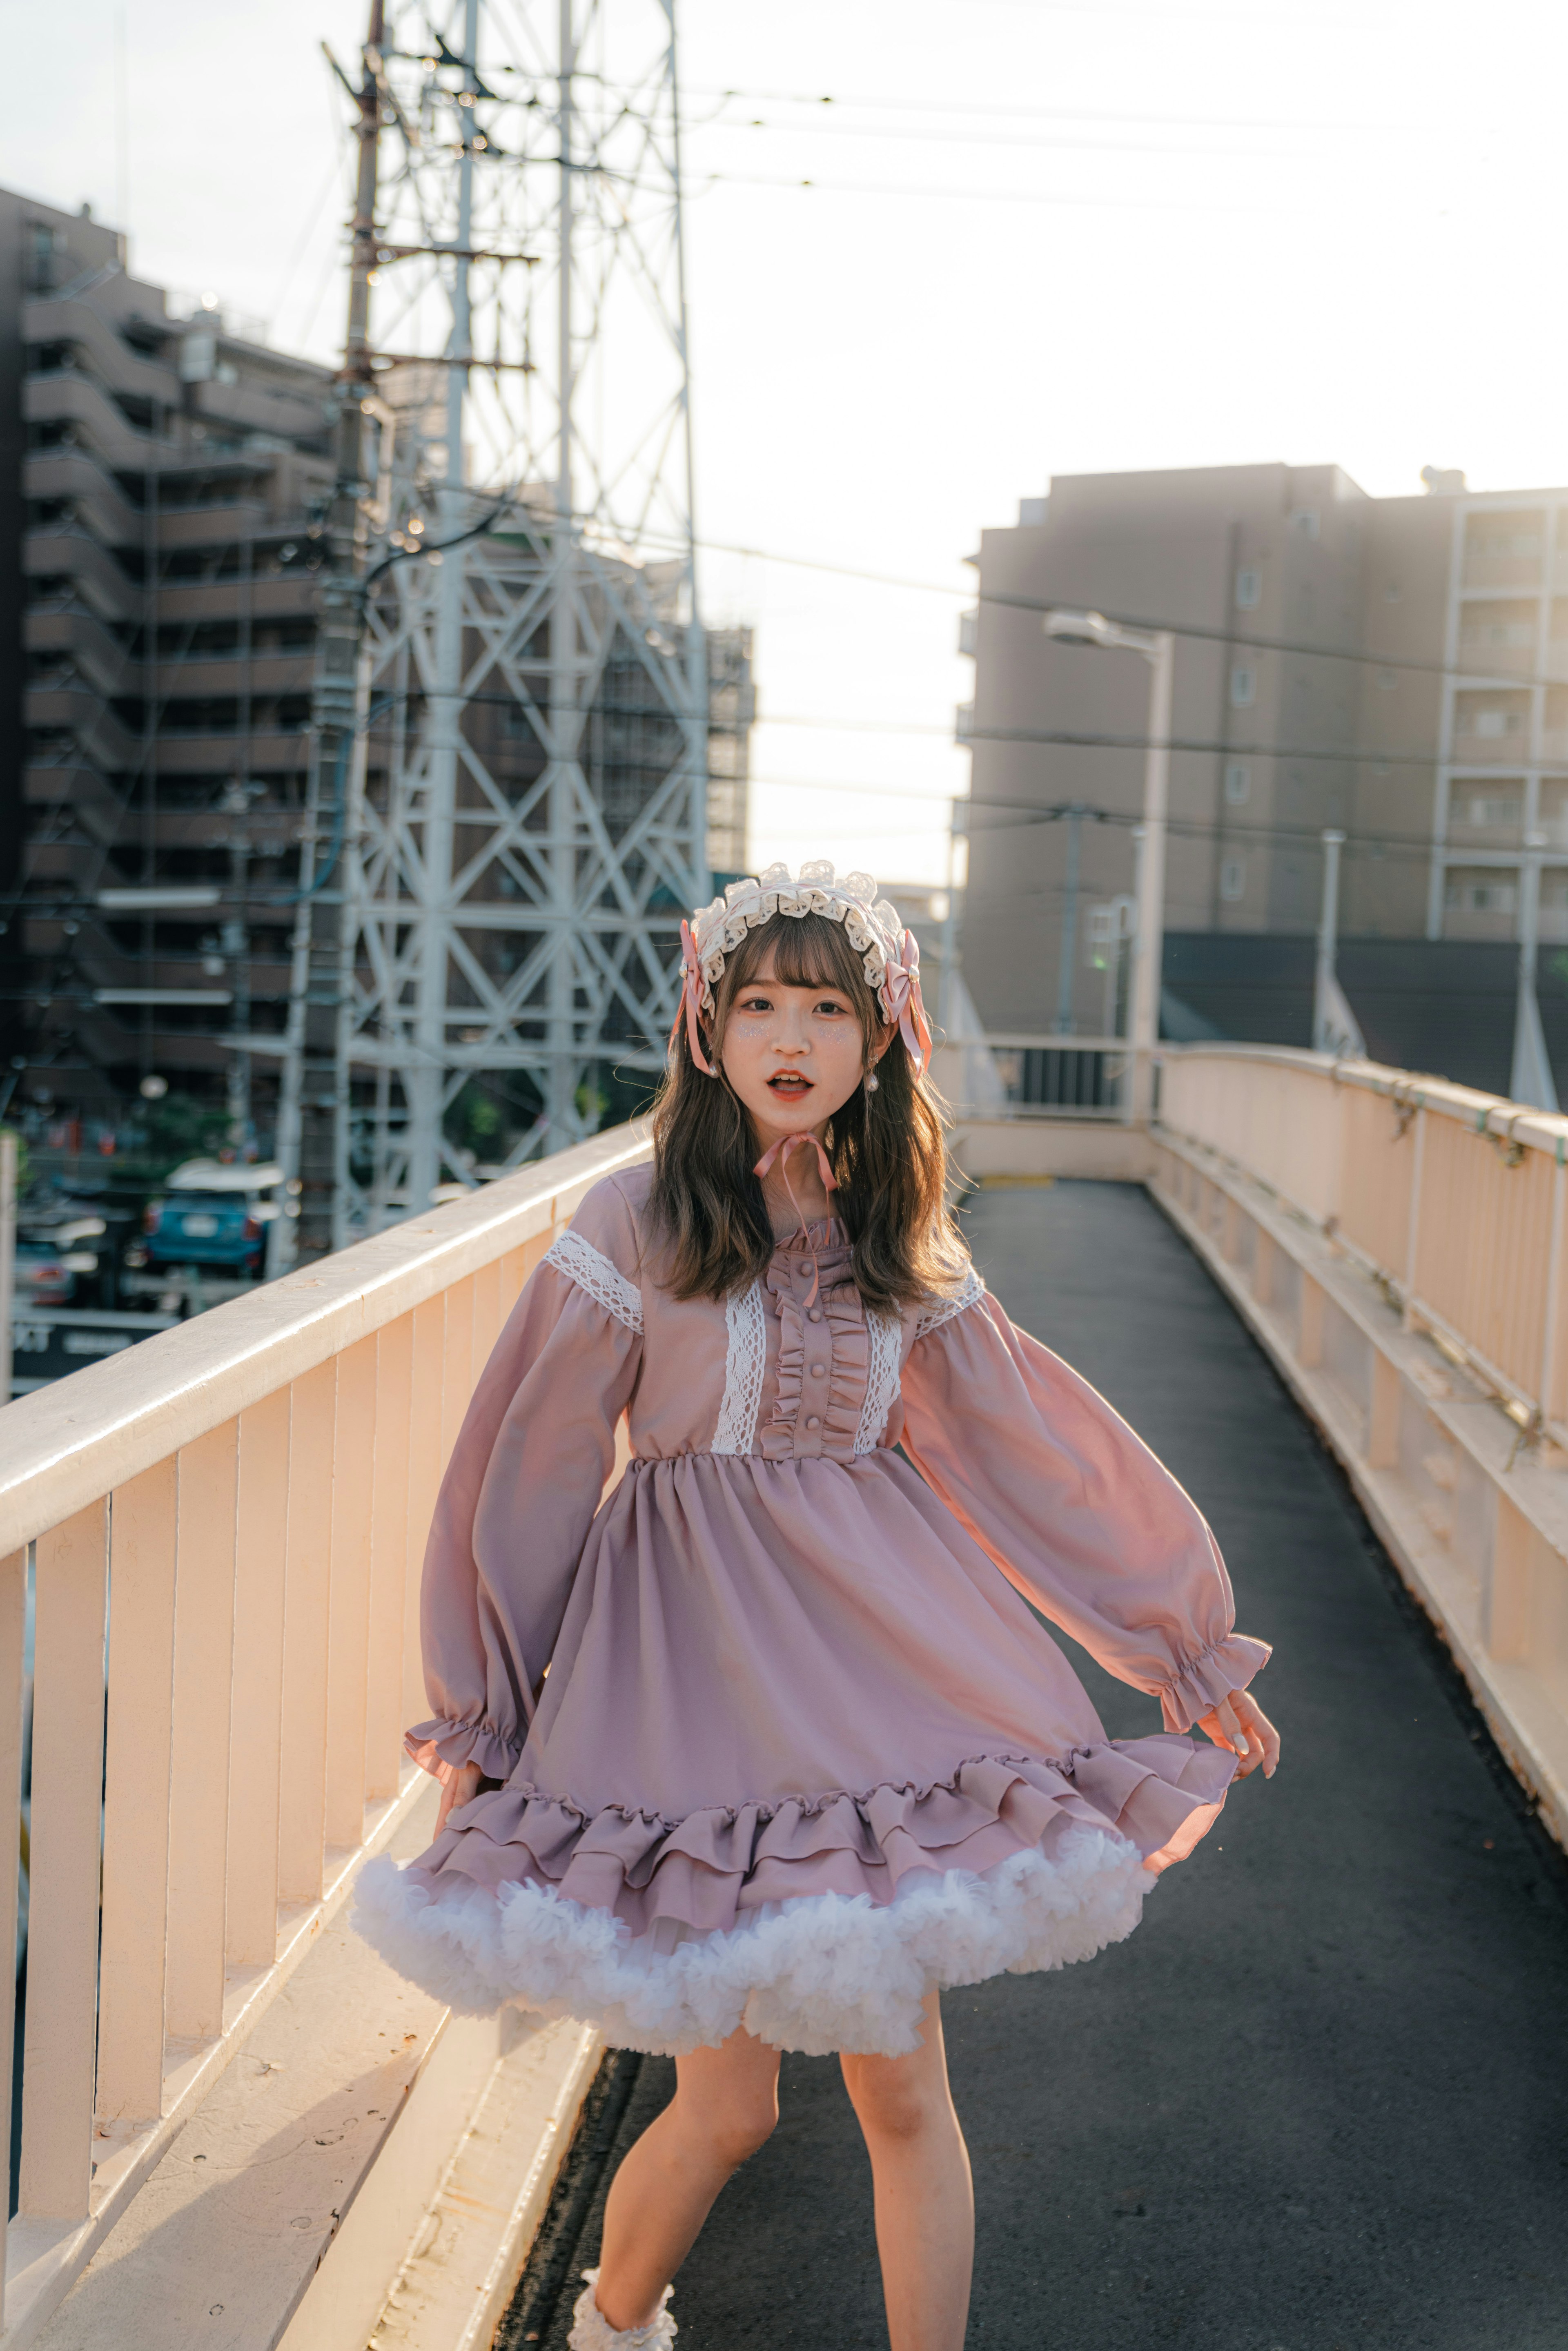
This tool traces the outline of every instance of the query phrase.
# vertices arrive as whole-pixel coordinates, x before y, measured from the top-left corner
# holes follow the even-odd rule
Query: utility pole
[[[1365,1040],[1336,977],[1339,858],[1346,837],[1342,831],[1329,829],[1322,833],[1324,854],[1322,891],[1315,966],[1312,1044],[1314,1050],[1347,1059],[1365,1059]]]
[[[1066,810],[1068,825],[1063,917],[1060,949],[1058,1002],[1054,1027],[1058,1034],[1071,1035],[1075,1029],[1074,987],[1076,969],[1081,831],[1086,805],[1076,801]]]
[[[1554,1114],[1560,1107],[1541,1019],[1537,989],[1541,852],[1545,844],[1544,835],[1533,831],[1527,835],[1520,873],[1519,936],[1515,1023],[1510,1092],[1512,1100]]]
[[[339,1204],[348,1145],[348,1106],[335,1071],[342,855],[363,708],[361,579],[365,559],[364,401],[374,390],[369,329],[371,280],[375,263],[385,0],[371,0],[354,125],[358,146],[344,357],[337,385],[334,485],[322,532],[327,556],[312,691],[312,740],[290,956],[290,980],[277,1128],[277,1155],[299,1215],[276,1220],[268,1228],[267,1273],[284,1272],[303,1245],[316,1252],[343,1238]]]

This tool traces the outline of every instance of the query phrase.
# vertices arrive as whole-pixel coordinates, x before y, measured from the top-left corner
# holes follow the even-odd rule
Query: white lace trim
[[[465,2014],[494,2014],[509,2001],[547,2016],[570,2016],[598,2023],[614,2046],[672,2053],[720,2044],[740,2026],[776,2046],[819,2055],[840,2050],[899,2056],[915,2049],[926,1991],[1079,1962],[1133,1931],[1153,1878],[1136,1848],[1117,1834],[1076,1825],[1048,1853],[1029,1847],[978,1876],[960,1869],[913,1871],[889,1905],[829,1893],[763,1905],[732,1930],[692,1933],[664,1954],[611,1914],[529,1884],[454,1887],[439,1900],[387,1855],[371,1861],[358,1881],[355,1926],[399,1973]]]
[[[899,1390],[902,1322],[897,1318],[868,1313],[866,1319],[870,1344],[866,1394],[852,1450],[857,1457],[874,1450]]]
[[[977,1302],[986,1294],[983,1281],[971,1264],[967,1270],[961,1289],[954,1295],[935,1301],[921,1311],[915,1326],[915,1340],[925,1337]]]
[[[554,1240],[542,1259],[584,1290],[622,1323],[640,1335],[645,1328],[641,1291],[599,1249],[570,1228]]]
[[[756,1281],[746,1292],[728,1296],[726,1305],[727,1344],[725,1390],[711,1448],[714,1455],[748,1455],[753,1447],[761,1397],[766,1355],[766,1336],[761,1281]]]

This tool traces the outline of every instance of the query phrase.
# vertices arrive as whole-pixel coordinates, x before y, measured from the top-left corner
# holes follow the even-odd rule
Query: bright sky
[[[947,599],[712,554],[704,571],[709,617],[754,622],[764,722],[756,737],[753,860],[826,854],[894,880],[944,877],[946,795],[966,789],[967,760],[950,745],[952,710],[970,684],[955,647],[966,552],[1058,473],[1262,461],[1338,462],[1371,492],[1413,493],[1423,464],[1462,466],[1480,488],[1561,482],[1568,473],[1563,404],[1561,123],[1568,16],[1553,0],[678,0],[688,139],[699,523],[708,538],[948,586]],[[274,342],[328,357],[341,329],[340,103],[319,51],[323,36],[349,60],[362,33],[363,0],[270,0],[264,10],[202,0],[1,0],[0,181],[130,225],[138,273],[267,318]],[[129,137],[119,137],[116,57],[123,54]]]

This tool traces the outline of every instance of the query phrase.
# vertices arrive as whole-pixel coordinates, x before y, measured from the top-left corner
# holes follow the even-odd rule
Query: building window
[[[1222,862],[1220,872],[1220,894],[1223,900],[1232,902],[1239,901],[1244,896],[1246,884],[1246,860],[1243,856],[1234,855],[1226,858]]]
[[[1448,883],[1445,893],[1446,904],[1450,910],[1469,913],[1513,914],[1516,904],[1516,887],[1512,883],[1493,882],[1475,883]]]
[[[1237,573],[1235,601],[1239,608],[1248,610],[1256,608],[1260,602],[1261,583],[1260,573],[1255,569],[1241,569]]]
[[[1249,766],[1244,762],[1231,762],[1227,765],[1225,771],[1225,796],[1228,802],[1233,805],[1241,805],[1249,799],[1251,776]]]
[[[1518,825],[1521,818],[1521,801],[1514,796],[1473,796],[1469,802],[1469,823],[1474,827],[1510,827]]]
[[[1318,510],[1312,508],[1302,508],[1292,511],[1289,517],[1289,528],[1293,533],[1315,540],[1320,537],[1320,519]]]
[[[1479,737],[1494,738],[1523,732],[1523,713],[1493,709],[1475,712],[1470,731]]]
[[[1232,706],[1239,708],[1253,706],[1255,698],[1256,674],[1251,666],[1233,666],[1230,677],[1230,700]]]

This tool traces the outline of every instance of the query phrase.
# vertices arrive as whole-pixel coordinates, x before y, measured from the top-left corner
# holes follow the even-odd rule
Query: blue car
[[[186,1162],[170,1176],[165,1195],[149,1203],[144,1218],[141,1249],[152,1268],[201,1267],[259,1276],[265,1253],[267,1226],[282,1213],[273,1191],[283,1184],[283,1170],[275,1164],[228,1165],[210,1160]]]

